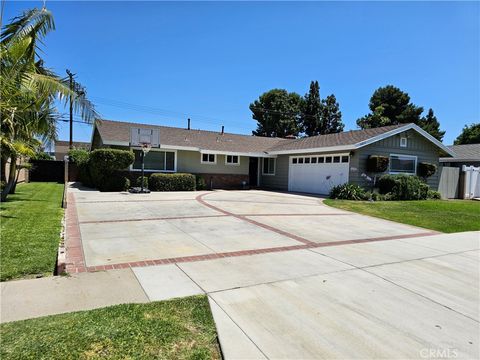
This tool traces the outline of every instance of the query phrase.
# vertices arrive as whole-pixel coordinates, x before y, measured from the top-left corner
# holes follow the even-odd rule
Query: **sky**
[[[339,102],[346,130],[357,129],[355,120],[369,112],[368,103],[373,91],[381,86],[392,84],[407,92],[414,104],[433,109],[446,135],[443,142],[450,145],[465,125],[480,121],[480,2],[122,2],[63,2],[46,0],[46,7],[53,12],[57,29],[45,38],[44,55],[47,66],[63,76],[67,67],[76,74],[77,80],[87,88],[88,95],[103,118],[161,125],[185,127],[189,116],[195,129],[220,130],[223,124],[226,132],[249,134],[257,127],[248,106],[263,93],[273,88],[281,88],[305,95],[312,80],[319,80],[322,98],[333,93]],[[3,22],[29,8],[42,6],[44,2],[6,1]],[[91,126],[75,122],[74,141],[90,141]],[[68,124],[60,123],[59,139],[68,139]],[[62,114],[68,110],[60,107]]]

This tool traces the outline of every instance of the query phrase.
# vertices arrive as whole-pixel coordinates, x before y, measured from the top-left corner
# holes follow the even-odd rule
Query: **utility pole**
[[[70,94],[69,105],[69,116],[70,114],[69,123],[69,127],[70,125],[69,132],[69,149],[73,149],[73,96],[74,95]],[[74,87],[74,82],[73,78],[74,74],[72,73],[67,69],[66,72],[68,74],[69,78],[70,89],[73,93]]]

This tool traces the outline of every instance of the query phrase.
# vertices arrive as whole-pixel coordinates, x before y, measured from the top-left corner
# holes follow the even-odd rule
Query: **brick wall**
[[[244,181],[247,187],[249,180],[249,175],[235,174],[195,174],[197,176],[203,177],[206,183],[208,188],[212,187],[214,189],[242,189],[243,187],[242,182]]]

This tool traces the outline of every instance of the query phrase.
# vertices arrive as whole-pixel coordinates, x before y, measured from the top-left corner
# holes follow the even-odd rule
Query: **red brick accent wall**
[[[203,177],[205,181],[208,188],[212,187],[214,189],[242,189],[243,187],[242,182],[244,181],[247,187],[249,180],[249,175],[233,174],[195,174],[196,176]]]

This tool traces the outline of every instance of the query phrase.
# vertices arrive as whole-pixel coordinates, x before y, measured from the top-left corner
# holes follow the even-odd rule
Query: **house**
[[[454,157],[444,157],[440,158],[440,162],[442,166],[459,167],[460,169],[463,165],[479,167],[480,165],[480,144],[467,144],[463,145],[451,145],[447,147],[454,152]]]
[[[63,160],[66,155],[68,155],[69,147],[69,141],[66,141],[56,140],[54,146],[54,154],[55,160]],[[73,148],[76,149],[82,149],[89,150],[90,148],[90,142],[73,142]]]
[[[130,168],[131,172],[140,171],[140,147],[131,147],[130,138],[132,128],[153,130],[159,133],[159,147],[154,148],[145,156],[145,170],[151,172],[187,172],[202,176],[211,187],[216,188],[240,187],[244,184],[278,190],[324,194],[328,194],[333,186],[348,182],[363,185],[369,185],[374,174],[367,173],[367,159],[372,155],[386,156],[389,160],[388,172],[394,174],[402,173],[416,175],[419,162],[434,163],[438,168],[440,156],[454,156],[453,152],[436,139],[414,124],[405,124],[372,129],[358,130],[298,139],[286,139],[251,136],[218,132],[123,122],[106,120],[95,121],[92,137],[92,149],[106,147],[134,150],[135,162]],[[440,176],[437,172],[427,180],[430,186],[436,190]]]

